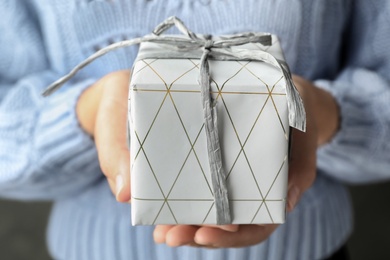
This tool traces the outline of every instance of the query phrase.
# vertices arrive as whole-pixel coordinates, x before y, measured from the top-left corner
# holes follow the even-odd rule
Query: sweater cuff
[[[386,158],[381,154],[387,137],[384,121],[388,115],[383,109],[383,104],[387,103],[386,98],[388,90],[382,87],[387,85],[376,74],[361,70],[355,70],[342,74],[336,81],[324,80],[318,80],[314,82],[316,86],[328,92],[334,97],[340,108],[340,125],[339,130],[335,135],[330,142],[320,147],[317,152],[318,157],[317,161],[317,165],[320,170],[326,174],[339,180],[351,183],[370,182],[379,180],[390,177],[388,173],[382,170],[388,168],[388,163]],[[376,86],[370,89],[366,86]]]
[[[45,149],[46,146],[51,145],[55,145],[58,149],[64,145],[67,146],[67,143],[71,143],[75,140],[82,142],[89,142],[92,140],[81,127],[78,120],[76,112],[76,108],[78,100],[83,91],[93,84],[95,80],[85,80],[59,91],[48,97],[44,98],[44,104],[38,119],[38,127],[39,135],[36,141],[36,146],[41,149]],[[66,142],[59,140],[63,140],[65,136],[68,138]]]
[[[82,92],[96,81],[92,79],[88,79],[69,86],[47,98],[44,107],[41,111],[38,121],[38,126],[36,131],[39,131],[34,145],[37,150],[41,167],[48,167],[58,171],[58,169],[70,173],[76,171],[87,170],[90,164],[97,161],[94,141],[81,127],[78,120],[76,112],[77,102]]]
[[[22,83],[27,86],[14,94],[15,98],[9,96],[10,103],[24,98],[26,101],[21,110],[16,112],[16,107],[13,108],[13,119],[7,120],[7,124],[1,128],[4,138],[0,140],[6,147],[10,147],[15,151],[4,160],[0,160],[0,165],[5,167],[0,175],[1,192],[2,196],[20,199],[54,199],[63,198],[85,190],[86,186],[90,185],[98,179],[102,178],[94,142],[92,138],[80,126],[76,113],[76,107],[78,99],[83,91],[96,81],[90,79],[67,85],[50,97],[44,98],[40,95],[40,91],[29,91],[29,86],[45,86],[52,80],[52,76],[31,79],[26,83]],[[2,104],[12,108],[11,104]],[[6,113],[2,113],[3,117],[7,117]]]

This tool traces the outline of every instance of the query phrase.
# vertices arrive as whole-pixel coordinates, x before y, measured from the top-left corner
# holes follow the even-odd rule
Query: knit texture
[[[330,255],[346,241],[352,229],[352,215],[349,196],[341,182],[357,183],[383,180],[390,178],[390,102],[390,40],[390,2],[386,0],[340,0],[336,1],[306,0],[241,0],[149,0],[33,0],[27,1],[1,0],[0,5],[0,136],[0,196],[25,200],[38,199],[55,200],[48,230],[48,245],[54,259],[166,259],[320,259]],[[312,188],[305,193],[298,206],[288,217],[287,223],[283,225],[264,243],[247,248],[211,250],[187,247],[175,248],[154,244],[152,237],[153,227],[130,227],[130,205],[116,203],[100,170],[94,142],[79,126],[75,111],[76,102],[82,91],[102,76],[116,70],[130,68],[137,53],[137,46],[111,53],[89,65],[50,99],[39,96],[43,89],[97,50],[116,41],[149,34],[156,25],[172,14],[178,16],[196,33],[229,34],[250,31],[263,31],[278,34],[292,72],[306,77],[333,94],[341,108],[341,128],[331,142],[318,150],[318,176]]]

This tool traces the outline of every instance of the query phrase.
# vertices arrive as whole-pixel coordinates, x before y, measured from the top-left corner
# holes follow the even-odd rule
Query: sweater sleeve
[[[390,51],[390,1],[384,0],[377,1],[357,0],[354,4],[346,47],[347,55],[346,65],[342,72],[335,80],[317,80],[315,84],[331,93],[338,102],[341,114],[339,130],[330,143],[318,149],[318,167],[320,171],[337,179],[349,183],[356,183],[371,182],[390,179]]]
[[[1,2],[1,12],[5,14],[0,21],[0,27],[2,31],[1,46],[11,46],[0,48],[0,121],[0,196],[19,199],[60,199],[81,191],[102,177],[93,140],[80,128],[75,111],[76,102],[81,92],[93,83],[94,79],[86,79],[70,83],[60,91],[49,98],[42,98],[41,91],[60,76],[50,69],[45,53],[38,23],[34,18],[33,11],[26,1],[5,1]]]

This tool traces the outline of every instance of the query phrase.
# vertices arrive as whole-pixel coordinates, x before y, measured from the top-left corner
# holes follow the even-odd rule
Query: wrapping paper
[[[200,88],[198,81],[200,64],[200,59],[144,59],[140,58],[134,65],[130,86],[129,117],[131,148],[132,208],[132,220],[134,225],[171,224],[216,224],[216,210],[209,165]],[[286,80],[283,73],[275,67],[264,62],[254,61],[222,61],[210,60],[211,96],[218,115],[219,140],[221,145],[222,165],[226,173],[226,179],[232,223],[239,224],[255,223],[259,224],[274,223],[283,223],[285,219],[288,161],[289,131],[288,109],[286,95]],[[278,39],[272,35],[272,46],[250,43],[238,48],[267,51],[279,60],[284,60]],[[142,43],[139,56],[146,52],[166,47],[153,43]]]

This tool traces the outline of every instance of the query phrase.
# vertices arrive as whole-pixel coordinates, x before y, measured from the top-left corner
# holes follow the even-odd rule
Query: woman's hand
[[[251,246],[259,243],[267,239],[278,226],[279,225],[274,224],[272,225],[235,225],[215,226],[175,225],[157,225],[154,231],[154,239],[156,243],[164,243],[173,247],[186,245],[198,247],[215,248],[226,248]]]
[[[292,144],[291,155],[289,163],[288,205],[287,207],[288,211],[292,211],[301,196],[311,185],[315,179],[316,167],[316,151],[318,147],[330,141],[339,129],[339,108],[335,100],[331,94],[314,86],[310,81],[296,75],[293,75],[294,82],[301,96],[305,106],[307,122],[307,128],[305,133],[293,129],[292,136]]]
[[[128,91],[130,71],[125,70],[111,73],[101,79],[83,92],[78,101],[76,111],[81,127],[94,138],[98,153],[101,168],[107,179],[111,189],[119,202],[128,202],[130,198],[130,157],[127,145],[127,123]]]

